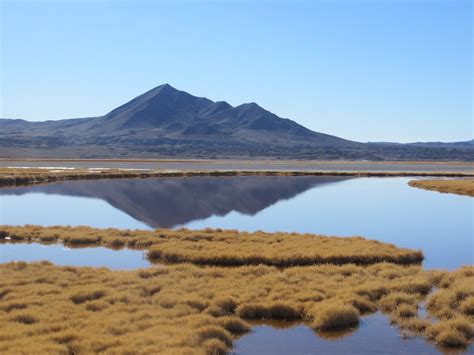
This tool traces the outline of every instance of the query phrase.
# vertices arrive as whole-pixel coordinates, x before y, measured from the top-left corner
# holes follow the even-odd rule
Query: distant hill
[[[468,140],[470,141],[452,142],[420,142],[410,143],[409,145],[415,146],[426,147],[448,148],[467,148],[474,149],[474,140]]]
[[[206,98],[197,97],[164,84],[137,97],[103,116],[55,121],[32,122],[16,119],[0,119],[0,157],[66,157],[70,158],[121,157],[238,158],[332,159],[403,160],[474,160],[468,146],[451,147],[437,146],[426,146],[419,143],[408,145],[381,144],[375,143],[368,144],[356,142],[313,131],[291,120],[279,117],[254,103],[247,103],[234,107],[224,101],[214,102]]]
[[[418,142],[402,144],[403,143],[387,142],[369,142],[369,144],[387,145],[398,146],[414,146],[423,147],[446,148],[461,148],[474,149],[474,140],[467,140],[469,141],[451,142]]]

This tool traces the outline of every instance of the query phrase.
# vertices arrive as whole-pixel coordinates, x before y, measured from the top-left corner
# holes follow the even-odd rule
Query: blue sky
[[[215,100],[225,100],[234,105],[253,101],[282,117],[290,118],[314,130],[360,141],[451,141],[471,139],[473,135],[472,106],[472,6],[471,0],[274,1],[43,1],[1,0],[1,117],[37,120],[97,116],[162,83],[169,83],[179,89]]]

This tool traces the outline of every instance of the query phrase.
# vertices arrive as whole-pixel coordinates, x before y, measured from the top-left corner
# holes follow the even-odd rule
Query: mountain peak
[[[160,85],[152,89],[143,95],[146,95],[147,93],[151,93],[155,94],[167,92],[176,92],[180,91],[178,90],[167,83]]]

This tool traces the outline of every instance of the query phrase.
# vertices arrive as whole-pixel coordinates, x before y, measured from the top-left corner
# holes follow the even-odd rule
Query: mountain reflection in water
[[[281,200],[287,200],[316,186],[331,184],[350,179],[345,177],[289,176],[242,176],[240,177],[205,177],[109,180],[69,181],[48,184],[6,188],[0,189],[0,195],[22,195],[32,193],[37,193],[81,197],[97,198],[103,200],[137,220],[143,222],[153,228],[170,228],[210,217],[214,215],[223,216],[234,211],[248,215],[253,215]]]

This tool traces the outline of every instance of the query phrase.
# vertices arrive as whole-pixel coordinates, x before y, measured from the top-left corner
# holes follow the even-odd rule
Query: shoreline
[[[225,177],[248,176],[332,176],[355,177],[448,177],[457,178],[474,177],[474,172],[439,172],[373,171],[313,171],[291,170],[185,170],[174,171],[157,169],[127,169],[97,168],[35,167],[36,168],[24,167],[0,167],[0,187],[20,186],[61,181],[80,180],[119,179],[142,178],[173,178],[196,177]]]
[[[210,164],[215,163],[253,163],[257,164],[261,163],[282,164],[290,163],[297,164],[331,164],[335,163],[346,164],[358,164],[362,163],[375,165],[398,164],[426,164],[441,165],[445,164],[454,165],[474,165],[474,162],[470,161],[463,161],[413,160],[386,160],[382,161],[362,160],[325,160],[277,159],[215,159],[193,158],[186,159],[172,158],[97,158],[26,158],[4,157],[0,157],[0,163],[4,161],[28,161],[33,162],[50,161],[54,162],[58,161],[63,162],[72,162],[76,161],[85,162],[168,162],[194,162]]]

